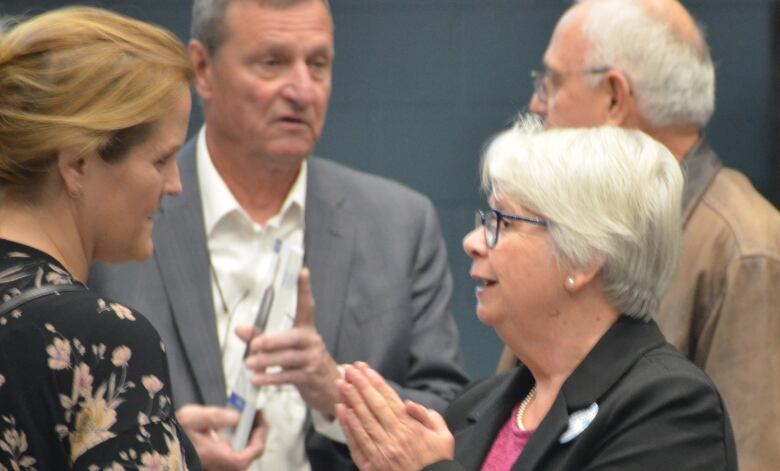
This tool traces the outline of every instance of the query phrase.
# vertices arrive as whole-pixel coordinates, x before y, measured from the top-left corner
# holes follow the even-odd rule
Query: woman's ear
[[[565,289],[570,292],[575,292],[592,283],[600,273],[605,263],[604,257],[600,256],[594,259],[588,266],[570,270],[565,279],[564,284]]]
[[[623,126],[631,120],[635,111],[636,105],[630,83],[627,77],[620,70],[610,69],[605,76],[604,83],[606,84],[610,99],[609,106],[607,112],[607,124],[618,126]]]
[[[57,161],[57,167],[69,195],[73,198],[79,198],[82,194],[85,182],[87,167],[87,154],[71,149],[65,149],[58,152]]]

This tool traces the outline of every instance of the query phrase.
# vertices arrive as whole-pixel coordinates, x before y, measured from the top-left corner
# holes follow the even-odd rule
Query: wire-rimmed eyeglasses
[[[484,230],[485,241],[488,247],[492,249],[496,246],[498,242],[501,223],[503,220],[520,221],[546,227],[548,222],[542,219],[506,213],[504,213],[494,208],[490,208],[487,211],[477,210],[475,216],[475,228],[482,226]]]
[[[590,68],[580,71],[576,71],[564,73],[553,72],[546,68],[542,71],[534,70],[531,71],[534,93],[541,102],[546,102],[550,95],[550,90],[548,89],[548,85],[551,81],[552,77],[555,76],[562,78],[573,75],[582,75],[603,74],[609,71],[612,68],[609,66],[603,66]]]

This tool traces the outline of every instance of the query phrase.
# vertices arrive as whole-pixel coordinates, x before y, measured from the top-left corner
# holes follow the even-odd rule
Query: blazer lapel
[[[559,438],[566,428],[569,418],[568,408],[565,398],[560,393],[540,425],[530,438],[522,452],[512,468],[513,471],[530,470],[538,469],[539,463],[551,448],[558,445]]]
[[[554,447],[559,446],[559,441],[569,425],[572,415],[589,408],[593,403],[597,404],[606,393],[645,352],[666,342],[654,321],[645,323],[621,316],[618,320],[604,335],[564,383],[552,407],[532,436],[512,469],[516,471],[538,469],[546,454]]]
[[[318,331],[330,353],[335,357],[340,322],[345,308],[354,244],[354,221],[344,209],[346,197],[342,187],[335,183],[338,179],[329,177],[327,172],[332,172],[327,163],[312,157],[309,161],[306,197],[304,242],[305,248],[305,264],[310,268],[312,289],[315,302],[315,321]]]
[[[225,384],[214,312],[205,231],[196,169],[195,146],[196,138],[192,138],[182,151],[179,159],[183,191],[181,197],[168,199],[163,214],[155,226],[155,257],[159,267],[186,358],[191,365],[199,365],[192,369],[201,397],[206,404],[224,405],[226,398]]]
[[[455,434],[456,443],[472,443],[470,447],[456,448],[455,460],[467,470],[480,470],[495,438],[510,416],[513,408],[522,397],[529,392],[533,383],[533,379],[527,369],[521,366],[508,375],[494,390],[478,403],[468,415],[467,419],[472,425],[464,428]]]

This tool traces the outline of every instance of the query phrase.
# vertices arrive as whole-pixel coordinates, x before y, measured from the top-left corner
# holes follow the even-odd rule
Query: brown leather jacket
[[[757,192],[744,175],[723,165],[706,141],[702,139],[684,158],[683,169],[685,174],[683,247],[677,275],[663,300],[656,319],[667,340],[710,376],[724,398],[732,423],[737,445],[739,463],[741,471],[767,471],[780,467],[780,212]],[[515,362],[513,353],[505,348],[497,370],[503,371]]]
[[[677,275],[662,302],[657,318],[658,325],[669,341],[711,377],[724,398],[736,438],[740,468],[744,471],[775,470],[780,466],[780,212],[756,191],[745,176],[724,166],[703,138],[682,160],[685,175],[683,248]]]

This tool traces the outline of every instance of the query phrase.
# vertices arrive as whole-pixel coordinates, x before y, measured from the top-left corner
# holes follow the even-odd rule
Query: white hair
[[[639,131],[607,126],[594,128],[542,129],[537,121],[524,117],[513,127],[497,135],[485,150],[482,166],[482,185],[488,194],[509,199],[547,220],[557,262],[566,268],[582,268],[602,263],[598,282],[617,310],[630,317],[648,321],[656,312],[662,297],[676,270],[682,228],[681,201],[683,178],[679,164],[666,147]]]
[[[585,67],[590,68],[609,66],[623,71],[629,79],[642,115],[652,125],[657,127],[674,125],[693,124],[704,128],[714,111],[715,80],[714,66],[701,28],[697,27],[696,36],[699,40],[695,42],[684,39],[669,22],[655,15],[635,0],[579,0],[578,4],[589,3],[583,28],[583,34],[589,46],[585,59]]]

